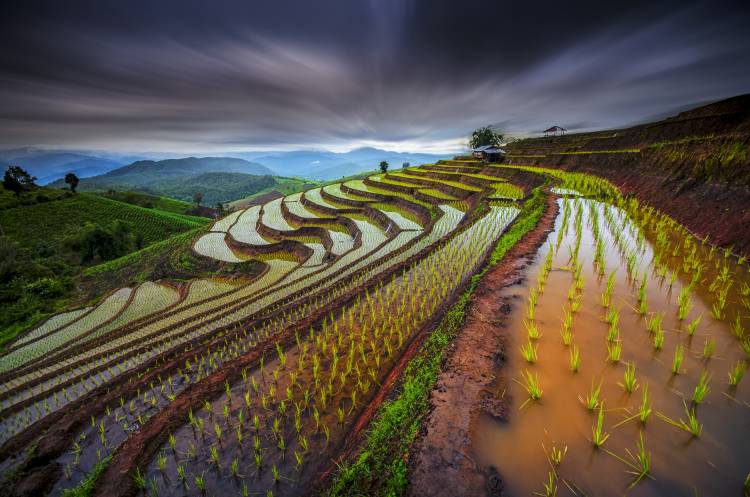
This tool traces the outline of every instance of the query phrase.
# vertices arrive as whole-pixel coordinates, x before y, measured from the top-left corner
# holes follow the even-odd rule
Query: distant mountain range
[[[283,176],[295,176],[319,180],[331,180],[376,169],[380,161],[385,160],[394,168],[399,168],[405,161],[413,165],[434,162],[449,155],[395,152],[366,147],[343,153],[315,150],[264,152],[229,152],[213,161],[211,172],[249,172],[231,159],[243,159],[259,166],[265,166],[266,170],[253,172],[248,174],[271,174]],[[133,168],[120,171],[117,175],[140,174],[144,167],[172,159],[184,159],[177,154],[163,153],[136,155],[127,155],[96,151],[66,151],[31,148],[0,150],[0,171],[9,165],[19,165],[38,178],[38,184],[48,184],[64,177],[67,172],[74,172],[80,179],[101,176],[127,165]],[[199,171],[189,170],[193,173],[209,172],[205,170]]]
[[[19,165],[37,178],[37,183],[44,185],[62,177],[68,172],[72,172],[81,178],[102,174],[127,163],[120,160],[92,156],[76,153],[48,151],[40,151],[32,149],[15,149],[13,150],[0,151],[0,164],[3,170],[9,165]]]
[[[187,201],[192,201],[193,193],[200,192],[204,194],[204,202],[208,205],[213,205],[217,202],[225,202],[253,194],[274,186],[276,182],[273,176],[273,171],[264,166],[238,158],[217,157],[170,159],[157,161],[149,160],[138,161],[126,166],[119,167],[104,174],[81,179],[78,188],[82,191],[105,190],[133,190],[168,196]],[[58,179],[48,185],[52,187],[65,188],[64,179]]]
[[[384,160],[389,163],[391,168],[400,168],[404,162],[408,162],[412,165],[434,162],[441,159],[449,158],[451,154],[431,154],[395,152],[369,147],[365,147],[342,153],[312,150],[304,151],[274,152],[242,152],[228,154],[251,160],[269,167],[279,174],[287,176],[298,176],[318,180],[332,180],[368,171],[377,169],[379,163]]]
[[[80,178],[90,180],[82,182],[82,189],[100,189],[114,185],[144,188],[164,180],[211,172],[236,173],[283,176],[293,176],[317,180],[332,180],[377,169],[379,162],[385,160],[393,168],[400,168],[405,161],[413,165],[434,162],[449,155],[396,152],[369,147],[364,147],[341,153],[318,150],[305,150],[269,152],[231,152],[222,157],[185,158],[169,153],[143,154],[149,157],[102,152],[49,150],[33,148],[19,148],[0,151],[0,172],[9,165],[19,165],[36,177],[39,185],[66,186],[60,181],[66,173],[73,172]]]

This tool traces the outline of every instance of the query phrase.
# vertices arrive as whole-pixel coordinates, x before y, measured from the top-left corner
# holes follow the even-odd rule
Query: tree
[[[83,263],[88,263],[97,259],[104,261],[113,259],[126,254],[132,250],[144,244],[143,239],[134,233],[130,225],[122,220],[118,220],[105,227],[95,223],[87,222],[75,232],[67,236],[64,240],[64,245],[70,249],[80,254]]]
[[[402,169],[406,169],[410,167],[410,163],[408,162],[404,162],[402,165]]]
[[[223,214],[225,209],[224,206],[222,202],[217,202],[216,206],[216,210],[220,216],[221,215]]]
[[[65,180],[64,178],[65,183],[70,185],[70,190],[75,193],[77,187],[79,183],[79,179],[74,173],[70,172],[65,175]]]
[[[493,146],[497,147],[501,145],[503,141],[504,135],[500,132],[493,130],[491,126],[486,126],[475,130],[472,134],[469,142],[470,148],[474,149],[483,146]]]
[[[381,171],[381,173],[385,174],[387,172],[389,164],[385,161],[381,161],[379,165],[379,167]]]
[[[3,184],[4,188],[15,193],[18,197],[22,191],[28,190],[36,186],[34,182],[37,178],[31,175],[19,166],[9,166],[6,170],[4,175]]]
[[[202,192],[196,192],[193,196],[193,200],[196,204],[199,208],[202,201],[203,201],[204,195]]]

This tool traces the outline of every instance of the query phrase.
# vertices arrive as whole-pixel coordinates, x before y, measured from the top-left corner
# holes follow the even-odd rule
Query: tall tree
[[[74,173],[70,172],[65,175],[65,179],[64,180],[66,184],[70,185],[70,187],[71,191],[75,193],[77,187],[79,183],[79,179]]]
[[[31,175],[19,166],[9,166],[6,170],[4,175],[3,184],[4,188],[14,192],[17,197],[22,191],[30,189],[36,186],[34,182],[37,178]]]
[[[402,169],[406,169],[410,167],[410,163],[408,162],[404,162],[402,165]]]
[[[494,130],[490,125],[477,129],[472,133],[469,144],[472,149],[483,146],[499,146],[502,144],[504,136],[501,132]]]
[[[381,171],[381,173],[385,174],[387,172],[388,168],[389,165],[387,161],[381,161],[379,165],[379,167]]]
[[[200,207],[202,200],[203,202],[204,194],[201,192],[195,192],[193,196],[193,201],[195,202],[196,206]]]

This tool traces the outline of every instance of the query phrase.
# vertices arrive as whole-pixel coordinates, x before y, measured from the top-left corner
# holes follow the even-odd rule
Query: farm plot
[[[699,241],[672,220],[631,200],[614,197],[612,203],[578,198],[559,199],[561,210],[548,245],[540,251],[537,262],[527,270],[529,283],[505,289],[502,298],[524,297],[522,307],[510,315],[507,360],[495,393],[508,403],[504,420],[482,415],[472,440],[477,462],[482,468],[495,467],[511,495],[739,495],[746,481],[750,448],[747,443],[747,425],[750,388],[742,380],[750,354],[750,342],[746,330],[750,279],[746,262]],[[565,187],[592,193],[612,192],[610,185],[557,171]]]
[[[341,189],[342,183],[336,183],[322,188],[322,190],[329,194],[342,199],[352,200],[365,203],[372,202],[372,200],[366,197],[360,196],[346,192]]]
[[[83,308],[58,314],[51,317],[41,324],[21,337],[8,347],[13,349],[40,337],[48,334],[68,324],[77,319],[94,307],[85,307]]]
[[[227,233],[221,232],[210,232],[201,236],[194,244],[194,250],[200,255],[225,262],[238,263],[243,261],[227,244],[225,238]]]
[[[256,226],[259,219],[262,206],[258,205],[243,210],[233,226],[232,225],[228,232],[233,239],[239,242],[251,245],[268,245],[270,242],[257,232]]]
[[[324,245],[304,240],[314,253],[304,264],[280,259],[267,260],[268,269],[254,280],[241,283],[207,279],[190,282],[185,299],[177,304],[177,292],[158,298],[157,284],[141,285],[131,300],[137,303],[90,337],[92,346],[71,345],[64,357],[42,358],[32,368],[17,364],[0,394],[2,444],[17,434],[31,433],[34,424],[61,410],[64,417],[76,416],[71,404],[90,394],[117,394],[97,407],[76,438],[71,431],[70,448],[54,460],[63,466],[63,476],[54,483],[54,496],[80,482],[94,466],[149,423],[150,417],[171,406],[188,387],[201,385],[229,363],[272,343],[306,319],[314,319],[314,333],[302,329],[298,343],[281,343],[274,358],[268,357],[267,367],[278,371],[273,401],[263,368],[248,370],[246,387],[255,379],[276,411],[284,401],[287,417],[278,418],[284,431],[284,443],[291,451],[278,446],[269,412],[257,411],[267,432],[257,433],[272,465],[265,465],[257,483],[273,488],[274,463],[282,481],[292,477],[298,456],[315,464],[298,464],[308,482],[311,469],[328,461],[305,448],[290,417],[299,406],[302,426],[309,430],[314,422],[313,406],[329,424],[329,437],[321,431],[308,432],[308,443],[323,453],[334,455],[350,428],[403,351],[453,292],[467,280],[496,238],[516,216],[518,208],[484,205],[479,218],[447,204],[435,205],[378,188],[371,191],[431,208],[434,220],[422,227],[397,207],[381,206],[394,225],[386,232],[365,215],[347,214],[358,229],[355,235],[330,230],[335,258],[326,259]],[[298,362],[315,349],[322,364],[319,372],[336,381],[344,370],[343,384],[324,395],[336,397],[338,408],[325,411],[292,382],[292,369],[285,369],[283,356]],[[213,226],[223,230],[205,234],[250,239],[258,222],[281,231],[294,231],[281,212],[282,198],[262,206],[233,213],[231,219]],[[371,356],[342,370],[332,366],[331,346],[343,352],[369,346],[374,343]],[[319,396],[322,390],[309,370],[297,380]],[[213,457],[210,446],[196,445],[192,465]],[[239,384],[232,380],[228,387],[237,401],[230,409],[232,416],[240,416]],[[319,218],[300,202],[283,200],[294,213]],[[392,310],[377,326],[367,314],[374,307]],[[337,186],[325,191],[344,200],[359,200],[358,196],[345,193]],[[200,475],[195,473],[185,491],[200,492]],[[251,440],[251,432],[242,432],[236,448]],[[164,370],[162,357],[181,358]],[[222,460],[222,468],[231,474],[234,460]],[[204,251],[212,257],[221,251],[220,244]],[[290,386],[294,402],[281,396]],[[339,408],[345,412],[344,421],[336,424]],[[263,400],[254,396],[253,415]],[[138,474],[129,475],[128,485],[138,480]],[[255,459],[248,449],[243,463]],[[301,487],[290,484],[290,493],[298,493]],[[212,422],[209,429],[223,442]],[[218,424],[223,432],[236,426]],[[348,383],[356,373],[361,382]],[[176,462],[170,470],[180,474]],[[245,471],[238,460],[237,472]],[[265,447],[275,440],[275,449]],[[382,324],[389,329],[375,331]],[[127,327],[135,319],[139,325]],[[187,419],[187,411],[178,419]]]
[[[261,222],[270,228],[282,231],[291,231],[295,229],[295,227],[289,224],[285,218],[281,209],[282,200],[284,199],[280,198],[267,203],[263,207],[263,213],[261,218]]]
[[[289,351],[277,350],[277,354],[257,370],[244,372],[242,381],[227,386],[223,397],[203,400],[201,411],[189,415],[189,423],[173,434],[143,475],[161,493],[172,493],[193,485],[200,491],[241,493],[248,489],[280,495],[296,495],[304,491],[309,481],[326,461],[318,455],[328,453],[338,445],[372,396],[376,382],[380,382],[409,341],[457,286],[467,278],[504,227],[498,220],[504,208],[494,208],[484,218],[427,257],[352,305],[343,309]],[[232,478],[223,476],[228,471]]]
[[[324,199],[321,195],[322,188],[318,188],[309,190],[304,193],[304,198],[309,201],[317,205],[330,209],[335,209],[339,210],[344,209],[351,208],[343,204],[334,203],[328,200]]]
[[[202,300],[224,294],[236,289],[238,283],[223,280],[216,278],[210,279],[199,279],[191,281],[186,296],[176,307],[182,307],[191,306]]]
[[[44,355],[58,347],[103,324],[117,316],[125,307],[129,300],[132,290],[131,288],[122,288],[108,297],[92,311],[81,318],[47,336],[42,336],[0,357],[0,372],[6,372]]]

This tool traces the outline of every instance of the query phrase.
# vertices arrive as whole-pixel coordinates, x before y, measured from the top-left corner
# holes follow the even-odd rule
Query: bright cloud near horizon
[[[623,126],[671,114],[688,107],[750,91],[750,2],[685,2],[508,2],[421,0],[216,1],[162,0],[158,2],[101,0],[62,2],[32,0],[5,6],[0,27],[0,147],[30,146],[134,152],[155,151],[192,153],[323,148],[340,152],[364,146],[416,152],[450,152],[462,149],[472,128],[493,123],[511,135],[526,136],[556,123],[574,131]]]

